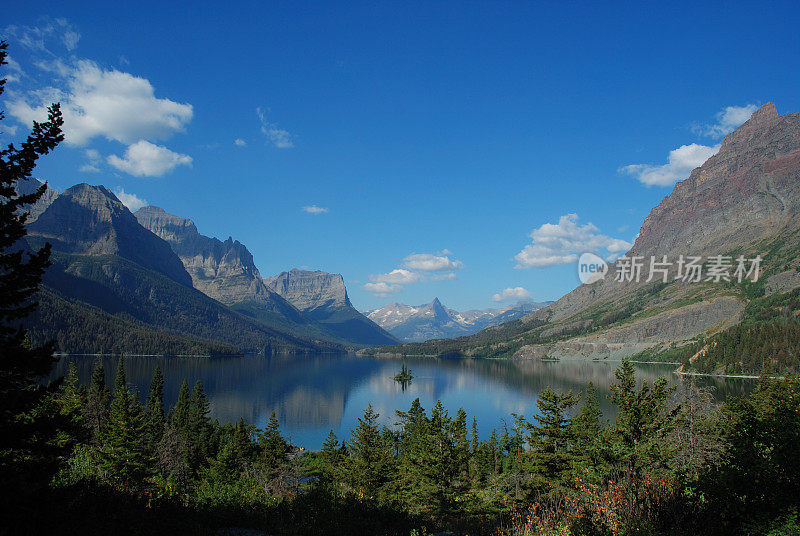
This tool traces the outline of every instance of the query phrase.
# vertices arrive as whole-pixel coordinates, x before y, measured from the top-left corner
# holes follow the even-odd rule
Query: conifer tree
[[[160,367],[156,366],[155,370],[152,377],[149,393],[145,408],[145,415],[148,437],[151,449],[155,450],[162,437],[164,429],[164,403],[163,399],[164,379]]]
[[[187,380],[185,378],[181,385],[176,403],[171,413],[171,417],[174,422],[176,428],[183,433],[185,432],[190,420],[190,392]]]
[[[652,442],[667,433],[669,422],[675,417],[666,412],[667,400],[675,388],[668,386],[666,379],[660,378],[650,386],[648,382],[642,382],[640,389],[636,388],[634,365],[627,359],[615,372],[618,383],[611,384],[609,400],[618,407],[618,415],[610,432],[611,437],[617,446],[616,451],[621,460],[627,463],[628,469],[634,474],[638,474],[641,467],[648,463],[651,450],[654,446]]]
[[[108,416],[108,404],[111,394],[105,382],[105,369],[102,362],[99,358],[93,370],[87,393],[87,399],[84,411],[84,422],[89,432],[93,446],[101,446],[103,442],[103,436]]]
[[[31,194],[19,195],[17,187],[20,181],[30,178],[39,157],[48,154],[64,139],[61,130],[63,120],[58,103],[49,107],[47,120],[41,123],[33,121],[33,129],[18,149],[13,143],[0,150],[0,488],[20,478],[31,481],[33,472],[40,473],[45,464],[51,463],[51,455],[43,450],[45,432],[42,418],[34,419],[32,412],[50,391],[38,381],[51,371],[54,347],[52,343],[37,347],[30,344],[26,331],[19,325],[36,307],[33,297],[38,290],[45,270],[49,265],[50,244],[32,252],[22,240],[27,233],[25,226],[28,216],[25,208],[38,200],[46,190],[43,186]],[[7,43],[0,40],[0,67],[7,64]],[[5,78],[0,80],[0,95],[4,94]],[[0,122],[5,118],[0,110]]]
[[[202,382],[198,380],[192,390],[189,399],[188,420],[185,429],[189,457],[188,462],[190,468],[195,472],[210,453],[211,447],[211,422],[209,417],[210,405],[204,392]]]
[[[538,489],[541,485],[556,487],[564,484],[567,478],[568,471],[572,468],[574,453],[571,449],[575,440],[567,413],[578,401],[579,397],[571,391],[564,393],[557,392],[548,387],[542,390],[537,397],[537,406],[540,412],[534,417],[536,424],[531,426],[528,442],[531,449],[529,457],[530,461],[527,469],[534,474],[533,486]]]
[[[146,423],[137,398],[127,387],[124,364],[124,359],[120,355],[115,382],[115,386],[105,433],[102,451],[102,468],[111,477],[129,486],[136,486],[148,475],[153,459],[149,456],[146,434]]]
[[[349,482],[352,487],[366,497],[379,499],[385,490],[385,485],[392,480],[392,460],[391,445],[387,445],[378,425],[379,414],[374,411],[370,402],[363,415],[358,420],[358,426],[353,430],[349,444],[350,455]]]
[[[288,449],[288,444],[281,434],[279,428],[279,423],[275,412],[272,412],[267,425],[262,432],[259,439],[261,453],[260,454],[261,459],[269,469],[277,469],[285,460]]]

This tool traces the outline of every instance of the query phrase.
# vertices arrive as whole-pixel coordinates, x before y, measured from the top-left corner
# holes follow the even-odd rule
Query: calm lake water
[[[155,365],[160,366],[165,376],[165,404],[174,405],[181,382],[186,379],[191,387],[200,379],[210,402],[212,417],[224,422],[236,422],[240,417],[263,428],[273,410],[279,418],[282,431],[295,444],[317,450],[331,428],[340,439],[347,437],[370,401],[386,425],[395,423],[395,410],[407,410],[414,399],[419,397],[424,408],[429,409],[439,398],[452,415],[463,406],[470,422],[473,416],[477,417],[480,435],[487,438],[493,428],[502,429],[504,421],[512,424],[511,412],[534,415],[537,394],[547,386],[560,390],[582,390],[590,380],[596,386],[605,418],[613,418],[613,411],[606,399],[617,362],[564,361],[554,362],[475,359],[431,359],[427,358],[381,359],[346,356],[284,356],[272,357],[241,356],[223,358],[125,357],[128,383],[137,389],[144,402]],[[745,393],[754,387],[753,380],[698,378],[697,384],[711,387],[717,400]],[[87,384],[97,357],[69,356],[61,359],[54,368],[52,378],[64,375],[70,362],[76,363],[82,383]],[[662,375],[675,383],[683,381],[673,373],[675,365],[637,365],[637,378],[651,382]],[[404,361],[416,378],[405,389],[391,378],[399,371]],[[112,386],[118,358],[105,357],[106,382]]]

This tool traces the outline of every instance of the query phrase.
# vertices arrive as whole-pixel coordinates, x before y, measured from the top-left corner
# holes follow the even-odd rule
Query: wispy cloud
[[[123,188],[119,187],[115,192],[115,194],[120,201],[132,212],[134,212],[143,207],[148,205],[147,200],[139,197],[132,193],[126,193]]]
[[[364,289],[372,293],[377,297],[384,297],[402,291],[405,286],[427,280],[440,281],[455,280],[457,277],[454,271],[464,269],[464,264],[460,261],[449,257],[453,254],[448,250],[443,250],[437,253],[413,253],[403,258],[403,266],[386,273],[368,275],[371,282],[364,285]]]
[[[626,251],[632,247],[631,243],[602,234],[598,228],[590,222],[583,225],[578,225],[579,216],[573,213],[561,216],[557,224],[546,223],[530,232],[532,243],[527,245],[514,257],[517,262],[516,268],[520,269],[544,267],[570,263],[577,261],[579,255],[585,252],[606,252],[604,256],[615,255]]]
[[[302,211],[310,214],[317,215],[324,214],[329,212],[329,208],[325,207],[321,207],[316,205],[306,206],[302,207]]]
[[[244,139],[238,138],[234,140],[234,144],[238,147],[243,147],[247,146],[247,142]]]
[[[499,293],[497,293],[492,296],[492,301],[499,302],[511,300],[526,300],[532,298],[532,295],[529,291],[522,287],[511,287],[503,290]]]
[[[456,260],[451,260],[445,252],[438,254],[423,253],[421,254],[414,253],[404,258],[404,265],[408,268],[428,272],[437,272],[458,270],[464,268],[463,262]],[[448,255],[451,252],[447,251]]]
[[[42,17],[39,24],[33,26],[19,25],[9,25],[3,29],[4,36],[13,38],[15,42],[33,51],[53,53],[50,49],[60,46],[71,52],[76,48],[81,36],[76,27],[66,19],[62,18],[53,19],[46,17]]]
[[[256,111],[257,116],[261,124],[261,131],[265,136],[268,142],[278,148],[292,148],[294,145],[291,134],[287,131],[278,127],[276,123],[269,121],[266,115],[266,112],[259,107]]]
[[[714,123],[699,125],[694,125],[692,130],[696,133],[715,138],[720,138],[733,131],[749,119],[758,108],[757,104],[749,104],[742,106],[728,106],[716,114]]]
[[[367,283],[364,285],[364,289],[371,293],[376,297],[385,298],[392,294],[402,291],[403,287],[399,285],[393,285],[383,282],[379,282],[377,283]]]

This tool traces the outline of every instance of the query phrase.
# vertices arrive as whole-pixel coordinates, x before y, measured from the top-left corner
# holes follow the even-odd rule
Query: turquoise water
[[[414,398],[418,397],[427,410],[440,398],[452,415],[461,407],[465,408],[470,424],[473,416],[477,417],[480,436],[487,437],[493,428],[501,430],[505,422],[512,425],[511,412],[533,415],[538,392],[548,386],[560,390],[582,390],[590,380],[598,391],[601,407],[606,418],[613,418],[613,409],[605,399],[618,363],[571,361],[548,362],[475,359],[442,359],[408,358],[404,360],[416,378],[405,389],[391,378],[401,370],[402,359],[382,359],[351,356],[285,356],[271,357],[240,356],[218,358],[126,357],[127,379],[144,400],[154,368],[160,365],[165,377],[165,404],[174,404],[181,383],[185,378],[191,386],[200,379],[210,401],[212,417],[224,422],[236,422],[240,417],[262,428],[274,410],[279,419],[283,433],[296,444],[311,449],[318,449],[331,428],[340,439],[348,436],[367,404],[371,402],[385,424],[392,425],[395,420],[395,410],[407,410]],[[701,378],[697,383],[710,387],[718,400],[748,391],[755,383],[751,380]],[[96,357],[70,356],[61,359],[54,368],[52,377],[64,375],[70,362],[76,363],[82,384],[88,382]],[[637,365],[637,378],[652,381],[663,375],[676,383],[683,381],[673,373],[674,365]],[[103,358],[109,386],[113,385],[117,358]]]

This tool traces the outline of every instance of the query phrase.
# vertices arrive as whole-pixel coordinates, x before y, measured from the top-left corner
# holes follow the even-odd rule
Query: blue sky
[[[344,274],[353,304],[364,310],[395,301],[418,305],[436,297],[457,310],[502,305],[525,295],[537,300],[556,299],[579,283],[572,258],[589,248],[606,256],[625,250],[649,212],[691,168],[713,153],[723,134],[745,119],[755,106],[774,100],[780,114],[800,112],[800,6],[796,2],[748,3],[608,3],[294,2],[238,4],[213,2],[171,3],[142,1],[130,5],[35,2],[6,6],[0,34],[9,41],[12,64],[2,72],[11,78],[1,106],[7,111],[1,142],[19,138],[44,101],[56,97],[68,106],[67,142],[39,165],[38,175],[60,191],[82,180],[130,195],[195,221],[201,233],[225,239],[230,235],[247,245],[264,277],[297,266]]]

